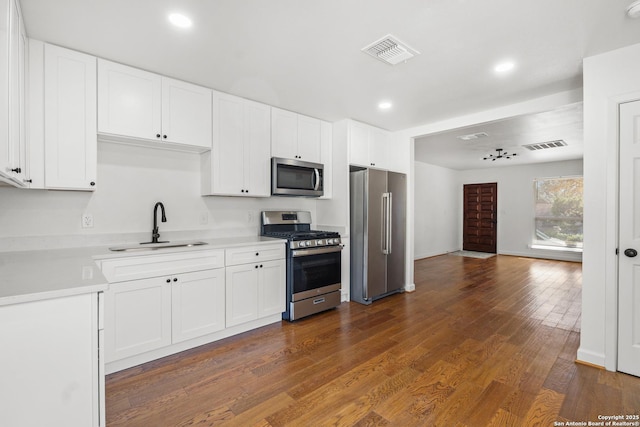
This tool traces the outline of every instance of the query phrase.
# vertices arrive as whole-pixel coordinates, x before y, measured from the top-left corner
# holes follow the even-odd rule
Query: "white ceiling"
[[[582,87],[582,58],[640,42],[640,20],[629,19],[624,12],[632,0],[540,0],[527,2],[510,0],[331,0],[20,0],[29,36],[113,60],[330,121],[351,118],[390,130],[399,130],[567,90]],[[416,160],[456,169],[466,169],[582,158],[582,113],[580,104],[549,112],[425,136],[416,141]],[[420,52],[417,57],[393,67],[363,54],[360,49],[390,33]],[[530,153],[520,145],[563,138],[569,146]],[[169,26],[167,14],[176,10],[191,17],[195,25],[186,31]],[[517,152],[518,157],[490,162],[481,159],[498,148]],[[509,58],[517,63],[513,72],[498,77],[492,70],[495,64]],[[465,142],[454,138],[460,134],[487,132],[488,138]],[[382,100],[394,103],[389,111],[380,111],[376,105]]]
[[[581,62],[584,57],[640,42],[640,21],[627,18],[624,12],[631,0],[548,0],[525,1],[503,0],[80,0],[21,0],[28,36],[64,46],[330,121],[348,117],[391,130],[398,130],[582,86]],[[359,50],[390,32],[420,52],[419,56],[396,66],[387,65],[364,54]],[[181,11],[193,18],[194,24],[190,30],[173,29],[166,23],[169,11]],[[495,63],[507,57],[517,61],[517,68],[509,75],[498,77],[491,71]],[[388,111],[378,111],[377,103],[386,99],[395,105]]]
[[[578,159],[582,158],[583,150],[583,113],[582,102],[557,108],[552,111],[519,116],[510,118],[427,135],[416,139],[415,148],[415,160],[457,170],[463,170]],[[566,146],[533,151],[526,149],[523,145],[543,143],[559,139],[564,140]],[[510,154],[515,153],[515,157],[492,160],[483,160],[490,154],[496,155],[497,147]],[[472,140],[462,140],[457,137],[483,132],[488,136]]]

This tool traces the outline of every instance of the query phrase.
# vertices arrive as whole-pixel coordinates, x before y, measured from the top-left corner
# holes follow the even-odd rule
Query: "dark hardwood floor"
[[[178,426],[201,425],[273,426],[368,426],[379,425],[408,426],[550,426],[569,421],[598,422],[598,415],[634,415],[640,413],[640,378],[574,363],[579,343],[581,264],[504,256],[481,259],[444,255],[415,262],[416,292],[391,296],[367,306],[344,302],[339,308],[293,323],[283,322],[110,375],[106,384],[107,422],[109,426]]]

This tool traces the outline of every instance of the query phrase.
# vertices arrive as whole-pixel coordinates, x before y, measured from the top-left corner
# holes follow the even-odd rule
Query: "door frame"
[[[467,186],[480,185],[491,185],[495,186],[495,195],[496,199],[494,204],[495,206],[494,214],[495,216],[495,225],[494,229],[495,233],[495,252],[488,252],[498,254],[498,222],[497,217],[499,209],[498,208],[498,181],[493,182],[471,183],[463,183],[462,186],[462,225],[461,229],[462,249],[465,250],[465,234],[466,212],[465,193],[465,189]]]
[[[614,214],[613,219],[615,230],[616,261],[614,265],[615,283],[615,321],[606,327],[616,332],[609,342],[605,343],[608,355],[611,348],[611,357],[608,361],[605,355],[606,368],[609,369],[610,364],[615,371],[621,372],[619,368],[620,342],[619,338],[620,328],[620,269],[621,261],[625,255],[623,254],[624,248],[620,246],[621,241],[620,234],[621,233],[620,208],[621,197],[620,190],[621,171],[620,164],[620,154],[622,142],[621,121],[622,118],[621,109],[624,104],[640,102],[640,95],[636,94],[637,95],[629,99],[616,99],[616,125],[615,156],[616,160],[615,165],[615,194],[616,202],[613,208]],[[627,373],[629,376],[634,374]]]

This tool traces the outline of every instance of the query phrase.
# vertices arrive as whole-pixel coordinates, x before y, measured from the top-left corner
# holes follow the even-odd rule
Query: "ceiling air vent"
[[[566,142],[562,140],[553,140],[555,141],[550,141],[542,143],[523,145],[524,148],[526,148],[531,151],[535,151],[545,149],[560,147],[567,146]]]
[[[406,44],[407,43],[402,42],[396,37],[389,34],[362,49],[362,51],[377,59],[378,59],[388,64],[395,65],[401,62],[404,62],[420,53]]]

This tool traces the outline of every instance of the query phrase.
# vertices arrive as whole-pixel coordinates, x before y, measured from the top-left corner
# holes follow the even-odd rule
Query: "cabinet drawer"
[[[224,250],[212,250],[210,251],[195,251],[191,252],[156,255],[139,256],[107,260],[102,262],[102,271],[104,275],[110,283],[169,275],[224,267]]]
[[[268,245],[259,245],[227,249],[226,252],[226,264],[227,266],[258,262],[280,259],[285,257],[285,244],[270,244]]]

